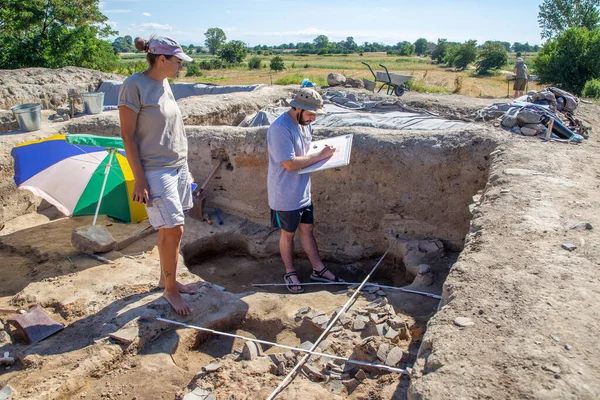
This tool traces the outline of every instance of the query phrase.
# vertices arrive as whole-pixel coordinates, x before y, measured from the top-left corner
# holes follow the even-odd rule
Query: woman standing
[[[134,201],[145,204],[150,223],[158,232],[158,246],[161,270],[159,287],[164,288],[163,296],[178,314],[188,315],[191,309],[179,293],[196,293],[193,285],[184,285],[176,281],[176,271],[184,221],[184,211],[190,209],[193,205],[187,161],[187,139],[180,110],[171,91],[168,78],[174,79],[181,70],[183,61],[193,61],[183,51],[180,45],[174,40],[168,37],[152,37],[147,41],[141,38],[135,38],[136,49],[147,53],[149,67],[146,71],[132,75],[126,79],[120,89],[118,103],[121,131],[127,158],[135,178],[135,184],[132,197]]]

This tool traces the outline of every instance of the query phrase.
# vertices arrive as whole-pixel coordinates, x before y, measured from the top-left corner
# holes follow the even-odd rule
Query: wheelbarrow
[[[387,94],[389,95],[393,93],[397,96],[402,96],[410,88],[405,84],[413,77],[410,75],[406,75],[392,72],[391,74],[383,64],[378,64],[385,69],[385,73],[380,71],[374,72],[370,65],[365,62],[361,62],[368,67],[374,78],[374,82],[367,80],[363,80],[366,88],[369,90],[374,91],[376,87],[377,83],[382,83],[377,92],[379,93],[384,87],[387,87]]]

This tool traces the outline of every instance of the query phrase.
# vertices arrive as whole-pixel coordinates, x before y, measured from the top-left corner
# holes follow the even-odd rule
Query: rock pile
[[[420,340],[421,330],[416,328],[408,317],[396,313],[387,300],[383,291],[371,286],[366,288],[362,293],[363,298],[374,296],[375,300],[361,307],[353,308],[341,315],[330,331],[330,335],[319,343],[315,351],[326,355],[313,355],[309,359],[300,369],[302,376],[316,384],[321,384],[331,393],[350,394],[362,384],[372,382],[387,372],[379,368],[348,363],[343,360],[327,357],[328,354],[359,361],[401,368],[415,360],[416,355],[412,354],[408,349],[413,340]],[[289,373],[306,353],[292,349],[282,353],[264,354],[262,346],[253,342],[246,342],[243,348],[218,360],[213,360],[196,375],[194,384],[189,387],[208,395],[210,393],[219,397],[225,383],[232,376],[230,384],[243,391],[235,377],[241,375],[250,375],[261,382],[272,382]],[[298,326],[292,330],[315,338],[321,335],[336,315],[341,311],[342,307],[338,307],[331,315],[305,305],[296,312],[295,321]],[[306,340],[296,347],[309,350],[315,345],[310,340]]]
[[[335,72],[333,72],[328,75],[327,80],[328,85],[331,87],[339,86],[343,86],[347,88],[364,88],[364,84],[362,80],[358,79],[351,78],[347,78],[342,74]]]
[[[525,136],[533,136],[546,132],[546,127],[541,122],[541,116],[537,113],[527,110],[514,108],[508,111],[503,118],[501,124],[505,127],[511,129],[514,133],[521,134]]]

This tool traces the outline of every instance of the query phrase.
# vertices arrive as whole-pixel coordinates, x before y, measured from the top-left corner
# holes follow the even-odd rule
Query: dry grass
[[[392,72],[412,75],[418,83],[415,87],[419,90],[429,90],[437,92],[456,92],[457,77],[462,77],[462,85],[458,93],[472,97],[497,98],[512,95],[512,81],[508,87],[505,75],[480,77],[473,76],[473,70],[457,72],[452,69],[432,64],[429,58],[388,56],[384,53],[365,53],[362,57],[356,54],[345,56],[340,55],[324,56],[313,55],[303,56],[288,54],[279,55],[284,59],[285,70],[280,72],[269,71],[268,67],[257,70],[250,70],[245,65],[233,68],[207,71],[203,71],[204,77],[184,77],[185,71],[177,81],[179,82],[211,83],[223,85],[272,84],[278,80],[283,81],[288,80],[283,78],[296,79],[299,74],[316,82],[325,82],[328,74],[332,72],[338,72],[348,77],[359,79],[364,78],[372,80],[373,76],[369,70],[361,61],[367,62],[376,71],[384,71],[378,64],[383,64]],[[257,56],[262,59],[264,65],[268,66],[272,56]],[[537,90],[542,88],[534,84],[530,84],[528,89]],[[210,57],[202,56],[197,58],[205,59]]]

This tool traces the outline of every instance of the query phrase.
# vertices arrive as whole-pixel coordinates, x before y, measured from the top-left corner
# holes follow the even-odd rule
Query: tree
[[[423,38],[419,38],[414,44],[415,51],[418,56],[420,56],[426,53],[428,48],[428,43],[427,39]]]
[[[437,45],[435,49],[431,54],[431,57],[433,61],[439,64],[439,63],[443,62],[449,47],[449,42],[448,44],[447,39],[438,39]]]
[[[260,69],[262,65],[262,62],[261,58],[257,57],[253,57],[248,60],[248,65],[249,69]]]
[[[247,55],[247,51],[246,46],[242,41],[237,40],[233,40],[221,46],[218,52],[218,57],[224,61],[231,64],[238,64],[242,62]]]
[[[445,61],[448,65],[452,65],[458,69],[465,69],[471,63],[475,62],[477,58],[477,49],[476,40],[469,40],[464,43],[452,47],[448,53]]]
[[[539,81],[544,84],[549,84],[561,87],[576,94],[580,94],[587,81],[600,78],[600,27],[590,31],[586,28],[570,28],[544,45],[533,62]]]
[[[284,69],[285,69],[284,63],[283,59],[279,56],[275,56],[270,62],[270,69],[276,71],[280,71]]]
[[[507,52],[510,52],[512,47],[510,43],[508,42],[500,42],[500,44],[504,47]]]
[[[112,47],[113,47],[115,53],[123,53],[131,51],[131,48],[127,43],[126,39],[123,37],[116,37],[112,43]]]
[[[354,51],[354,52],[358,50],[358,46],[353,37],[349,36],[348,38],[347,36],[345,43],[345,47],[350,51]]]
[[[404,56],[411,56],[415,51],[415,45],[411,43],[404,43],[400,48],[398,52],[399,55]]]
[[[315,48],[319,50],[328,47],[329,41],[328,37],[325,35],[318,35],[313,41]]]
[[[539,6],[538,22],[541,29],[541,37],[547,39],[553,38],[570,28],[577,27],[584,27],[591,30],[598,26],[600,22],[600,0],[544,0],[543,4]]]
[[[477,65],[477,70],[478,74],[482,75],[493,69],[499,69],[507,63],[508,59],[508,55],[504,45],[500,42],[486,42],[483,46],[483,48],[479,55]]]
[[[100,39],[117,33],[106,24],[107,18],[99,11],[99,0],[2,0],[0,10],[0,69],[36,67],[58,68],[71,65],[108,71],[116,68],[118,59],[109,41]]]
[[[223,46],[225,44],[227,39],[225,33],[222,29],[218,28],[209,28],[204,34],[206,38],[205,43],[209,50],[210,54],[215,55],[222,45]]]

